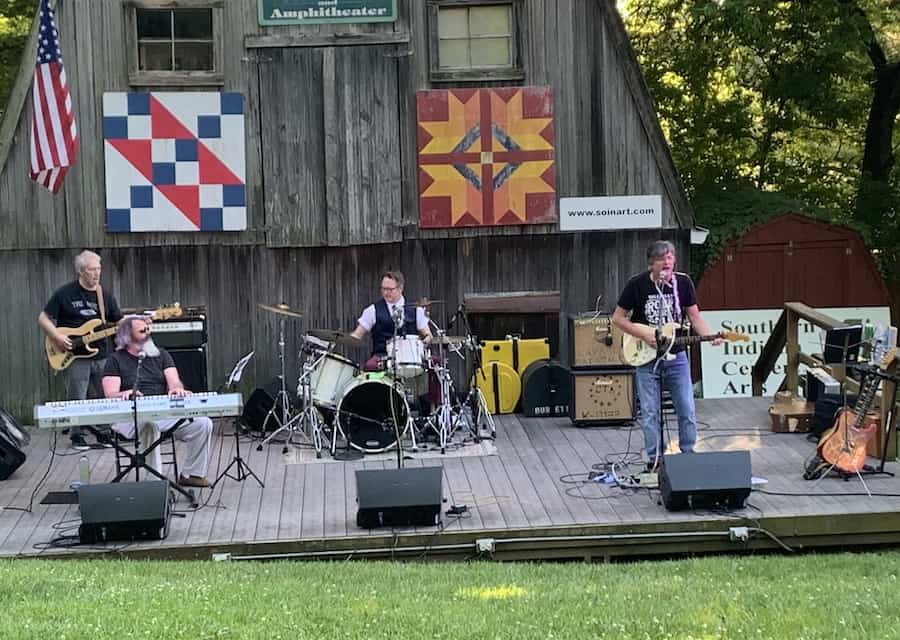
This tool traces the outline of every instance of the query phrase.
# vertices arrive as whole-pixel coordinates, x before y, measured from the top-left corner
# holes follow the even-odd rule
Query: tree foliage
[[[900,278],[900,261],[889,258],[900,246],[900,191],[892,154],[900,142],[896,124],[900,95],[900,0],[627,0],[624,4],[626,21],[678,167],[695,207],[699,224],[710,227],[713,247],[752,224],[783,212],[785,202],[795,203],[794,210],[849,224],[862,231],[871,247],[879,251],[889,276]],[[878,171],[863,172],[864,163],[876,150]],[[774,199],[759,195],[774,192],[782,196]]]
[[[18,71],[31,23],[36,10],[36,2],[32,0],[0,0],[0,116],[2,116]]]

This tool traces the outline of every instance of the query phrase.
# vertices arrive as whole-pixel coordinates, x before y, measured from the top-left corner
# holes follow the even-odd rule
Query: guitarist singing
[[[621,330],[657,348],[657,330],[668,323],[683,325],[688,319],[694,332],[706,335],[710,333],[708,325],[701,315],[697,302],[694,284],[687,274],[674,271],[676,259],[674,246],[671,242],[659,240],[652,243],[646,250],[648,270],[631,278],[621,292],[612,320]],[[645,460],[648,471],[658,470],[666,446],[660,424],[660,378],[664,389],[669,389],[678,419],[679,447],[683,453],[692,453],[696,440],[696,420],[689,361],[682,345],[674,344],[668,352],[671,356],[653,360],[635,369],[635,382],[640,402],[640,416],[644,437]],[[716,338],[711,344],[721,344],[721,338]]]
[[[47,335],[60,349],[71,350],[73,346],[70,338],[59,331],[58,327],[78,328],[88,321],[99,318],[105,323],[115,323],[122,319],[122,313],[114,296],[102,290],[100,285],[101,261],[99,254],[86,250],[76,256],[74,262],[77,279],[62,286],[55,291],[38,317],[39,324]],[[99,350],[93,357],[76,359],[63,371],[66,400],[80,400],[103,397],[101,381],[109,349],[109,339],[103,339],[93,345]],[[90,448],[85,440],[81,427],[73,427],[69,433],[72,447],[78,450],[85,450]],[[101,445],[106,444],[104,437],[98,439]]]

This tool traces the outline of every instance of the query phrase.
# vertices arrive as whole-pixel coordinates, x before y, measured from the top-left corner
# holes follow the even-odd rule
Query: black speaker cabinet
[[[182,348],[167,349],[172,356],[182,381],[187,389],[194,392],[204,392],[209,391],[207,368],[206,346],[202,347]]]
[[[356,470],[356,475],[358,508],[357,525],[369,529],[385,526],[435,526],[441,524],[442,484],[442,467],[412,468],[376,470]]]
[[[280,424],[284,424],[284,412],[281,403],[272,410],[281,387],[280,379],[273,379],[264,387],[255,389],[244,405],[241,421],[248,430],[257,432],[272,431],[278,428]]]
[[[92,544],[115,540],[150,540],[163,539],[167,536],[170,513],[169,491],[168,484],[162,481],[143,481],[100,484],[84,484],[77,489],[82,522],[79,528],[79,536],[81,544]]]
[[[724,451],[682,454],[665,455],[659,477],[659,486],[665,508],[671,511],[713,507],[742,508],[751,490],[751,460],[749,451]]]
[[[0,480],[6,480],[26,459],[26,455],[22,450],[28,443],[30,439],[27,432],[23,430],[13,416],[4,410],[0,408]]]
[[[569,407],[569,417],[576,426],[584,426],[610,424],[619,424],[634,420],[636,407],[634,383],[634,370],[630,368],[612,369],[572,370],[571,401]]]

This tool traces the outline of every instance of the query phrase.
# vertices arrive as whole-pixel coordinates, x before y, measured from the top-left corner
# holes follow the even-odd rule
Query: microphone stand
[[[146,355],[144,351],[141,351],[138,357],[134,384],[132,388],[132,412],[134,431],[134,444],[136,457],[139,458],[138,463],[135,467],[135,482],[140,481],[139,472],[140,467],[144,465],[145,461],[141,455],[138,415],[138,404],[137,402],[141,369]]]
[[[402,451],[401,434],[397,415],[398,409],[395,400],[395,395],[389,393],[389,401],[392,419],[397,445],[397,461],[398,469],[402,469],[403,465],[402,460]],[[392,361],[392,384],[391,389],[402,397],[402,392],[399,387],[400,383],[398,373],[398,351],[395,346]],[[398,338],[402,327],[405,321],[405,307],[400,307],[395,314],[394,321],[394,341]]]

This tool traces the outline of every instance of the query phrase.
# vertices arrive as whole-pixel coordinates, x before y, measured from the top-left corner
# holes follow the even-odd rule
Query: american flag
[[[68,168],[74,164],[78,146],[78,140],[72,104],[63,67],[54,12],[49,5],[49,0],[41,0],[36,65],[32,91],[33,121],[31,141],[31,178],[54,193],[58,192]]]

